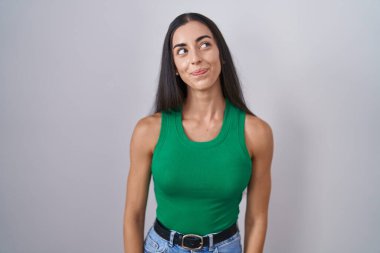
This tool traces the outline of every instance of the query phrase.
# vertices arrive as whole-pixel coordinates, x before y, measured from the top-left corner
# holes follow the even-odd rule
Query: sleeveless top
[[[156,218],[166,227],[184,234],[192,234],[205,235],[222,231],[237,222],[242,194],[249,182],[252,170],[252,162],[245,144],[244,130],[245,112],[234,106],[229,100],[225,98],[226,105],[221,129],[216,137],[209,141],[201,142],[193,141],[187,137],[182,124],[182,105],[178,110],[162,111],[160,135],[153,153],[151,168],[154,184],[154,190],[157,203]]]

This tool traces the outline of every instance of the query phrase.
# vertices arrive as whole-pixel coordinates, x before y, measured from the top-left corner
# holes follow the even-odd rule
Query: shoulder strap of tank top
[[[240,146],[244,154],[245,153],[250,159],[250,156],[246,145],[245,134],[245,123],[246,113],[243,111],[239,109],[238,110],[238,135]]]
[[[159,136],[154,151],[154,153],[157,153],[160,149],[164,143],[166,139],[170,125],[170,119],[173,118],[172,113],[165,111],[161,111],[161,124]]]

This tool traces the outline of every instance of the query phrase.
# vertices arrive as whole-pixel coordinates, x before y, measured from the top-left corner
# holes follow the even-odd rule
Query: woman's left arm
[[[251,155],[252,163],[252,175],[247,188],[247,203],[245,219],[244,253],[262,253],[264,248],[264,243],[266,235],[268,220],[268,212],[271,189],[271,165],[272,161],[274,144],[272,130],[268,123],[257,117],[253,116],[247,114],[245,124],[245,138],[248,150]]]

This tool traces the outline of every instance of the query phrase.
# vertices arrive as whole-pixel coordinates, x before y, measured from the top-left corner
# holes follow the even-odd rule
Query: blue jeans
[[[241,253],[242,251],[240,232],[238,231],[233,235],[221,242],[214,244],[212,242],[212,234],[209,234],[210,240],[210,245],[202,248],[198,250],[189,250],[182,247],[178,245],[174,245],[174,244],[158,235],[152,226],[150,228],[144,241],[144,253],[191,253],[195,252],[212,253]],[[172,235],[174,235],[174,231],[172,229]]]

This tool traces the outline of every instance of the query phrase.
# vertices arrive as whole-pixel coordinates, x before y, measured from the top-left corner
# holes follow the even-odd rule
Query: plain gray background
[[[36,1],[2,0],[0,4],[0,235],[0,253],[38,253],[45,252],[68,253],[123,252],[122,228],[126,183],[129,167],[129,141],[136,122],[151,112],[157,84],[162,43],[169,23],[182,12],[199,12],[214,20],[224,35],[232,53],[249,107],[272,126],[275,139],[275,150],[272,171],[272,190],[265,253],[355,253],[380,253],[380,173],[379,169],[380,89],[380,1],[300,1],[123,1],[119,0],[97,1]],[[155,217],[155,200],[151,183],[145,230],[150,227]],[[245,201],[243,197],[239,221],[243,236]]]

